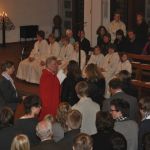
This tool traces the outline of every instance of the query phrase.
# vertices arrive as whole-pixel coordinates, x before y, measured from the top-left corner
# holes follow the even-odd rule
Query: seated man
[[[30,54],[30,56],[26,59],[20,62],[19,66],[18,67],[17,74],[17,78],[24,80],[28,82],[39,84],[40,77],[45,64],[45,60],[48,56],[49,54],[48,52],[49,48],[48,44],[46,40],[44,40],[45,35],[44,31],[38,31],[37,34],[37,41],[34,45],[34,47]]]

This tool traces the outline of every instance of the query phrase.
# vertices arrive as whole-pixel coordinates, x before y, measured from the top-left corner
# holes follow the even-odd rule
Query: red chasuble
[[[60,102],[60,83],[56,75],[52,74],[51,72],[46,69],[44,69],[40,79],[40,96],[42,103],[42,108],[40,113],[39,120],[42,120],[43,119],[45,115],[50,114],[54,115],[55,117],[57,109]]]

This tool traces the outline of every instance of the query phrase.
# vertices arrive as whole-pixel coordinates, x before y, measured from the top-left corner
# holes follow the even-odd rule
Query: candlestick
[[[13,23],[11,21],[7,15],[7,13],[3,11],[4,12],[0,13],[0,30],[2,30],[2,46],[5,47],[6,46],[5,35],[6,30],[11,30],[15,29],[15,27]]]
[[[6,14],[3,10],[2,17],[2,46],[5,47],[6,46],[5,37],[5,22]]]

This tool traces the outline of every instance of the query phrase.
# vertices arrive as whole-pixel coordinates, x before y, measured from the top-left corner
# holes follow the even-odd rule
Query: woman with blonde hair
[[[104,99],[105,87],[105,80],[101,72],[98,68],[97,65],[93,64],[89,64],[85,69],[85,74],[87,82],[89,86],[89,97],[91,97],[93,101],[97,102],[101,106]]]
[[[18,134],[20,135],[15,136],[12,142],[11,146],[11,150],[30,150],[30,145],[29,140],[27,136],[23,134]]]
[[[70,109],[71,111],[71,105],[70,107],[69,103],[65,102],[61,102],[58,107],[56,117],[57,122],[59,122],[64,130],[64,132],[66,132],[68,128],[66,124],[67,115],[69,111]]]

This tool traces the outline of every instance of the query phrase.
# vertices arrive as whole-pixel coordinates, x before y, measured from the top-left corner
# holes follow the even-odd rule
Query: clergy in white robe
[[[80,50],[79,42],[76,42],[75,44],[73,54],[72,52],[70,60],[73,60],[79,63],[81,69],[82,71],[86,63],[86,54],[84,50]],[[80,60],[79,62],[79,58],[80,56]]]
[[[62,40],[61,41],[63,45],[60,51],[59,55],[59,59],[63,61],[69,61],[71,57],[71,55],[74,50],[74,49],[73,45],[69,43],[69,38],[66,36],[62,37]]]
[[[50,34],[49,37],[49,43],[50,41],[49,48],[49,56],[55,56],[57,59],[59,57],[60,49],[60,45],[55,39],[54,35],[52,34]]]
[[[103,63],[104,59],[104,55],[102,54],[99,46],[97,46],[94,48],[94,52],[93,53],[90,57],[89,62],[88,60],[87,65],[92,63],[97,65],[97,67],[102,68]]]
[[[103,64],[101,69],[102,73],[105,78],[106,84],[106,88],[105,92],[106,90],[105,97],[109,98],[107,97],[111,96],[108,94],[110,94],[108,88],[108,84],[110,80],[114,77],[117,70],[118,64],[120,63],[120,59],[118,54],[119,53],[115,52],[115,46],[112,44],[109,46],[108,53],[104,58]]]
[[[75,44],[75,40],[73,36],[73,31],[71,29],[67,29],[66,31],[66,35],[69,39],[70,44],[74,45]]]
[[[120,29],[124,32],[124,35],[126,35],[126,27],[124,23],[120,20],[120,14],[116,12],[114,15],[114,20],[111,22],[110,23],[108,26],[108,31],[111,35],[111,42],[113,43],[116,37],[116,31]]]
[[[48,49],[49,48],[48,44],[46,40],[44,40],[45,33],[42,31],[38,31],[37,34],[37,40],[34,45],[34,47],[31,52],[29,57],[22,61],[20,63],[18,67],[17,73],[16,77],[23,80],[27,81],[27,82],[39,84],[40,78],[42,71],[42,70],[45,66],[45,61],[48,56],[49,56]]]
[[[109,48],[109,52],[108,53],[104,58],[104,60],[102,68],[102,72],[106,80],[111,80],[111,78],[115,75],[119,62],[120,64],[120,59],[118,54],[117,52],[113,52],[115,51],[111,48]]]
[[[128,54],[122,53],[120,57],[121,60],[119,64],[118,65],[116,73],[117,75],[120,71],[124,70],[128,71],[131,75],[132,71],[132,66],[129,60],[128,59],[127,55]]]

